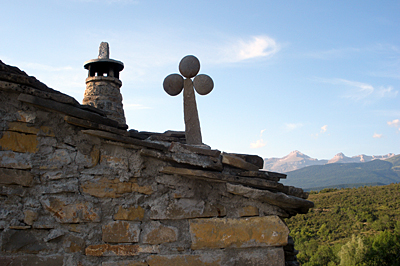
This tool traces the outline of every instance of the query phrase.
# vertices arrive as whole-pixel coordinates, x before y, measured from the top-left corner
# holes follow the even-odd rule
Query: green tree
[[[303,265],[308,266],[320,266],[333,265],[337,265],[338,259],[333,250],[329,245],[320,245],[317,250],[315,254],[310,258],[309,263]]]
[[[340,266],[361,266],[366,265],[364,262],[366,257],[367,249],[362,238],[352,235],[352,236],[351,240],[344,245],[342,247],[338,254],[340,258]]]
[[[394,233],[387,231],[381,232],[370,240],[371,244],[367,253],[366,254],[366,259],[367,265],[376,266],[396,266],[400,265],[400,235],[396,229]]]

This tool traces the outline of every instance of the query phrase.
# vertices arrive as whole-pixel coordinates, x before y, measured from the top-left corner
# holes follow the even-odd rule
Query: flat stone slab
[[[310,208],[314,207],[314,203],[310,201],[300,198],[293,196],[287,195],[283,193],[279,192],[276,193],[265,190],[256,189],[240,185],[236,185],[227,183],[227,191],[230,193],[243,196],[245,197],[275,205],[284,209],[285,210],[291,210],[289,209],[295,210],[300,213],[307,213]]]
[[[148,266],[172,266],[170,265],[179,266],[189,265],[192,266],[222,266],[221,262],[222,258],[221,254],[211,254],[213,255],[203,254],[194,255],[188,254],[176,254],[172,255],[153,255],[147,260]]]
[[[245,160],[237,156],[231,154],[223,153],[222,156],[222,163],[228,165],[245,170],[256,171],[260,168],[259,167],[251,163],[246,162]]]
[[[1,256],[0,259],[0,265],[15,266],[26,266],[39,265],[54,266],[58,266],[63,265],[64,257],[63,255],[50,255],[45,256],[20,254],[19,255],[11,256]]]
[[[147,156],[155,158],[166,161],[170,161],[182,164],[186,164],[201,167],[207,169],[211,169],[221,171],[223,168],[221,161],[217,158],[197,154],[193,153],[163,153],[146,149],[142,149],[139,153],[143,156]]]
[[[211,180],[215,182],[222,182],[226,183],[226,182],[246,185],[259,188],[277,190],[282,190],[284,186],[282,184],[272,181],[265,180],[256,178],[251,178],[229,175],[228,175],[217,172],[189,169],[185,168],[181,168],[166,166],[161,171],[162,173],[169,174],[175,174],[192,177],[199,178],[207,180]]]
[[[82,201],[71,199],[65,199],[61,197],[48,197],[50,198],[43,199],[42,202],[43,207],[60,223],[70,223],[93,222],[100,222],[101,218],[101,210],[95,207],[93,203],[88,201]]]
[[[101,266],[149,266],[148,263],[143,262],[139,261],[127,260],[119,260],[117,261],[112,261],[102,262]]]
[[[109,132],[97,130],[82,130],[82,133],[94,136],[101,138],[125,143],[154,149],[159,150],[167,151],[168,147],[164,145],[153,142],[140,140],[115,134]]]
[[[0,184],[11,185],[13,184],[18,185],[25,186],[27,187],[32,186],[33,178],[33,176],[30,171],[28,171],[13,169],[0,168]]]
[[[194,153],[209,156],[217,158],[219,157],[221,153],[219,150],[215,150],[197,147],[196,146],[183,144],[177,142],[173,142],[170,147],[169,150],[170,152],[179,153]]]
[[[139,242],[140,229],[140,225],[138,223],[134,223],[125,221],[115,221],[102,226],[102,239],[104,242],[115,243],[130,243]]]
[[[230,153],[230,154],[241,158],[247,162],[255,165],[260,169],[262,169],[264,165],[264,159],[257,155],[240,154],[234,153]]]
[[[229,248],[243,248],[256,247],[279,246],[285,246],[288,240],[289,230],[283,221],[278,216],[266,216],[262,217],[255,217],[234,219],[230,218],[193,219],[189,221],[191,239],[192,243],[191,247],[193,250],[204,249]]]
[[[118,245],[102,244],[97,245],[92,245],[88,246],[85,250],[85,254],[88,256],[136,256],[142,253],[149,253],[156,254],[160,252],[158,246],[146,245]]]
[[[20,94],[17,100],[24,102],[32,104],[41,107],[49,109],[72,116],[98,123],[107,125],[113,127],[118,127],[118,122],[104,117],[98,114],[83,110],[74,106],[54,101],[49,99],[45,99],[26,94]]]
[[[259,170],[257,171],[246,171],[238,172],[237,174],[241,176],[254,177],[262,178],[267,180],[276,181],[280,181],[280,179],[286,179],[286,175],[284,174],[277,173],[273,172]]]
[[[172,220],[191,219],[195,218],[218,217],[222,217],[226,215],[226,210],[224,206],[219,204],[212,204],[205,202],[201,200],[191,199],[175,199],[168,202],[164,205],[153,205],[150,210],[150,219],[157,220]]]
[[[0,144],[1,150],[10,150],[15,152],[28,153],[34,153],[38,151],[38,146],[39,142],[36,135],[32,134],[28,134],[12,131],[4,131],[0,139]]]
[[[107,126],[102,124],[100,124],[86,120],[81,119],[69,116],[65,116],[64,119],[66,122],[73,125],[96,130],[100,130],[105,131],[124,136],[129,136],[129,132],[125,130],[118,129],[114,127]]]

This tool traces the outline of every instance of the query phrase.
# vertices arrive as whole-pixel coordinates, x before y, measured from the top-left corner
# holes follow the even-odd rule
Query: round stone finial
[[[182,76],[178,74],[170,74],[172,75],[168,75],[164,80],[163,85],[165,92],[172,96],[176,96],[177,95],[183,90],[184,86],[184,80]]]
[[[189,55],[187,56],[186,56],[180,61],[179,66],[179,70],[182,75],[187,78],[191,78],[195,76],[196,76],[200,69],[200,63],[198,59],[194,56],[193,55]]]
[[[209,76],[204,74],[199,74],[201,75],[198,75],[194,78],[193,83],[195,90],[201,95],[206,95],[211,92],[214,86],[213,80]]]

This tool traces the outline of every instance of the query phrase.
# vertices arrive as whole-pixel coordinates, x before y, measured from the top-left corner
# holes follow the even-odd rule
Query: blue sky
[[[161,84],[167,75],[178,72],[179,61],[186,55],[193,54],[199,58],[201,65],[200,73],[211,75],[215,85],[214,90],[206,96],[196,95],[204,143],[222,151],[255,154],[265,157],[282,157],[296,149],[314,158],[327,159],[342,151],[347,157],[360,154],[377,155],[392,153],[400,154],[400,1],[170,1],[89,0],[19,1],[2,1],[0,12],[2,19],[0,26],[0,58],[4,63],[17,66],[56,90],[66,93],[82,101],[87,73],[83,66],[84,61],[97,58],[100,41],[109,42],[111,58],[121,61],[126,65],[120,76],[123,83],[121,90],[124,100],[125,115],[130,129],[159,132],[170,130],[184,130],[182,94],[172,97],[164,92]]]

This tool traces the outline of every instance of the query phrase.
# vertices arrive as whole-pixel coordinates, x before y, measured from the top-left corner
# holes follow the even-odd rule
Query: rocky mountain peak
[[[271,171],[285,173],[292,171],[309,166],[316,165],[321,165],[335,163],[347,163],[368,162],[372,160],[379,159],[383,160],[394,156],[394,154],[390,153],[386,155],[370,156],[363,154],[351,157],[347,157],[344,153],[341,152],[335,155],[332,159],[328,160],[319,160],[308,156],[304,154],[297,150],[294,150],[287,155],[281,158],[264,158],[264,169]]]

